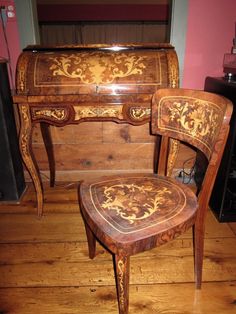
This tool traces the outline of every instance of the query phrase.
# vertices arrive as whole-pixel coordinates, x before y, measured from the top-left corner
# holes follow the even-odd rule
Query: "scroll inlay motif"
[[[26,90],[26,83],[27,79],[26,78],[27,61],[27,57],[25,54],[22,58],[21,62],[18,68],[17,86],[17,91],[20,92],[25,92]]]
[[[151,110],[150,108],[136,107],[131,107],[130,110],[130,115],[132,119],[137,120],[141,120],[146,118],[150,118]]]
[[[176,54],[170,52],[167,56],[168,63],[169,67],[169,73],[170,87],[173,88],[177,88],[179,85],[179,78],[178,61],[176,55]]]
[[[85,118],[97,118],[95,117],[102,118],[113,118],[122,119],[123,117],[122,110],[122,106],[118,107],[119,106],[111,106],[107,107],[103,106],[96,107],[80,106],[74,106],[75,114],[75,120],[79,120]]]
[[[123,281],[124,276],[125,266],[123,261],[121,260],[119,260],[118,263],[118,275],[120,284],[119,289],[120,287],[120,298],[119,300],[122,307],[123,309],[125,304],[124,287],[124,279]]]
[[[159,211],[159,207],[166,202],[166,196],[172,192],[166,187],[161,188],[157,191],[154,186],[150,185],[141,186],[133,184],[119,184],[108,187],[106,187],[104,191],[105,200],[101,205],[102,208],[114,211],[123,219],[127,220],[132,225],[135,221],[142,220],[149,217],[156,212]],[[145,203],[141,202],[145,199]]]
[[[203,137],[207,135],[214,138],[215,130],[217,129],[219,118],[219,114],[215,110],[208,106],[207,106],[206,102],[199,100],[194,100],[194,104],[185,100],[184,106],[182,102],[175,101],[172,106],[170,110],[170,120],[179,122],[181,126],[186,132],[191,134],[194,138],[197,135]],[[208,121],[208,123],[205,122]]]
[[[53,76],[65,76],[69,78],[80,79],[82,83],[89,84],[108,84],[113,82],[116,78],[120,78],[127,77],[131,75],[141,75],[146,67],[144,63],[146,56],[138,56],[133,53],[129,54],[125,53],[120,53],[120,54],[100,52],[100,53],[95,52],[90,54],[83,53],[79,54],[63,55],[63,54],[59,57],[48,58],[52,61],[50,68]]]
[[[33,110],[33,118],[38,118],[43,117],[52,118],[56,120],[60,121],[64,120],[66,116],[65,109],[45,109],[39,110],[41,109],[35,109],[37,110]]]
[[[177,158],[179,149],[180,147],[180,142],[179,144],[178,140],[172,139],[169,144],[169,152],[168,163],[167,172],[167,176],[171,176],[172,174],[173,169]]]
[[[24,158],[28,160],[29,151],[28,150],[28,143],[30,134],[29,133],[30,125],[29,110],[28,106],[22,105],[20,108],[21,118],[24,123],[24,127],[21,133],[21,151]]]
[[[222,108],[214,103],[193,97],[166,96],[161,99],[158,111],[158,124],[160,129],[175,132],[193,138],[206,148],[206,152],[210,157],[212,146],[219,131],[219,125],[221,124]]]

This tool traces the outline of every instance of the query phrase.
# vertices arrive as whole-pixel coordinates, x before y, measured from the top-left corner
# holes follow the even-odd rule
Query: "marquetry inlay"
[[[146,66],[144,62],[146,57],[144,56],[139,56],[134,53],[121,53],[119,54],[115,53],[99,52],[94,52],[89,54],[87,53],[74,54],[68,55],[62,54],[58,57],[49,57],[50,63],[50,70],[53,76],[63,76],[74,79],[79,79],[81,83],[90,84],[109,84],[113,82],[116,78],[122,78],[127,77],[131,75],[141,75]]]
[[[141,177],[136,177],[122,178],[122,182],[117,179],[98,182],[92,185],[90,189],[90,194],[93,200],[95,209],[103,219],[115,229],[122,233],[131,233],[140,231],[144,229],[152,227],[170,219],[184,208],[185,204],[185,196],[182,190],[175,184],[170,181],[152,177]],[[139,227],[142,220],[141,229]]]
[[[85,118],[113,118],[122,119],[123,117],[122,110],[122,106],[111,106],[113,105],[109,106],[73,106],[75,113],[75,121]]]

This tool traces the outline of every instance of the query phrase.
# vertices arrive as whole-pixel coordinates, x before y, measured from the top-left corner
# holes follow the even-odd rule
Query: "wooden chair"
[[[161,89],[154,94],[152,102],[151,127],[153,134],[160,134],[162,138],[161,142],[158,167],[158,174],[140,174],[120,175],[104,177],[97,180],[82,182],[79,189],[80,208],[84,219],[89,247],[89,255],[91,259],[95,257],[96,239],[102,244],[113,254],[119,309],[120,314],[128,313],[129,264],[131,255],[159,246],[172,240],[193,226],[194,234],[193,238],[194,244],[195,276],[196,288],[201,288],[203,256],[205,218],[211,193],[229,131],[229,123],[232,111],[232,105],[230,101],[218,95],[200,91],[181,89]],[[197,197],[189,187],[170,177],[165,176],[168,162],[169,138],[187,143],[205,155],[208,164],[202,184]]]

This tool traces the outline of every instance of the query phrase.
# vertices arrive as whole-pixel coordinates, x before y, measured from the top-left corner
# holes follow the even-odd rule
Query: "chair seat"
[[[196,197],[190,188],[169,177],[164,177],[151,174],[133,174],[129,175],[104,177],[97,180],[82,182],[80,188],[81,210],[87,224],[99,240],[104,244],[115,254],[122,248],[123,253],[130,255],[152,248],[167,242],[185,231],[194,224],[198,206]]]

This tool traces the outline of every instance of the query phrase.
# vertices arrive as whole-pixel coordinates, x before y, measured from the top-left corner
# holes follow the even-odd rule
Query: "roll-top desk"
[[[49,129],[49,125],[62,126],[79,123],[83,121],[114,121],[120,123],[128,123],[134,125],[141,125],[150,121],[150,102],[152,95],[157,89],[167,87],[178,87],[179,74],[177,56],[173,46],[166,44],[152,44],[138,45],[131,45],[112,46],[104,45],[69,46],[51,47],[29,46],[21,54],[18,61],[16,78],[17,90],[13,101],[18,105],[21,123],[19,141],[22,157],[26,167],[30,174],[36,190],[38,215],[42,215],[43,203],[43,188],[37,164],[32,151],[32,128],[36,123],[40,123],[42,134],[48,157],[52,187],[55,179],[55,165]]]

